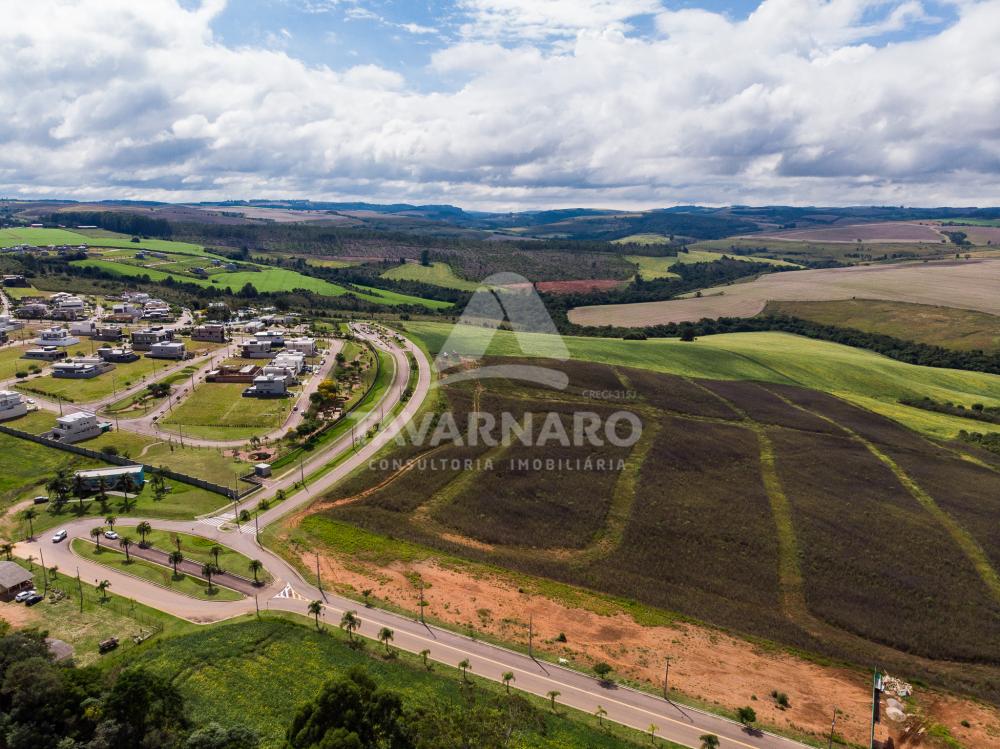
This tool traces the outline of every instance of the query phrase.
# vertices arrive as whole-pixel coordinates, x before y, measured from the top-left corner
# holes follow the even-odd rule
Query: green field
[[[155,398],[148,395],[148,391],[144,389],[136,393],[114,402],[103,409],[102,413],[124,419],[141,417],[162,402],[164,398]],[[182,370],[157,381],[157,383],[172,385],[186,381],[193,372],[197,370],[196,366],[186,367]],[[202,342],[194,342],[198,344]]]
[[[176,366],[177,362],[144,358],[132,362],[115,364],[113,369],[96,377],[88,379],[79,379],[57,378],[51,375],[32,379],[16,386],[19,390],[73,403],[87,403],[102,399],[141,381],[151,380],[164,370]],[[89,355],[90,342],[82,342],[76,347],[70,347],[69,351],[71,355],[79,350]],[[29,363],[33,360],[21,360]]]
[[[4,287],[4,291],[12,300],[18,300],[24,297],[33,296],[37,296],[46,297],[51,296],[52,292],[38,290],[32,286],[26,287]]]
[[[303,622],[269,615],[258,621],[240,621],[218,625],[166,640],[156,648],[137,652],[132,662],[172,680],[182,693],[196,722],[217,721],[224,725],[245,725],[261,733],[263,749],[279,749],[296,708],[314,697],[326,681],[342,675],[353,666],[360,666],[382,685],[400,693],[409,708],[442,704],[457,716],[471,698],[480,701],[497,701],[503,708],[502,686],[476,680],[477,689],[462,688],[459,672],[436,663],[433,672],[423,668],[418,658],[402,652],[390,660],[378,655],[380,644],[368,643],[367,651],[348,647],[346,638],[333,621],[325,623],[323,633]],[[599,730],[595,718],[562,708],[557,716],[547,709],[542,699],[532,699],[532,716],[521,730],[514,730],[508,746],[537,749],[607,749],[640,746],[638,734],[617,726]],[[670,749],[678,747],[657,738],[656,745]]]
[[[875,300],[852,300],[817,302],[769,302],[762,314],[784,314],[835,326],[891,336],[896,338],[953,349],[994,351],[1000,348],[1000,317],[986,313],[956,308]]]
[[[114,542],[104,541],[98,546],[87,540],[78,537],[72,541],[73,551],[83,557],[120,572],[144,579],[171,590],[197,599],[224,601],[238,600],[243,597],[240,593],[213,583],[212,590],[208,588],[206,581],[183,574],[174,576],[173,569],[133,557],[126,561],[126,555],[113,547]]]
[[[779,259],[811,261],[834,260],[845,263],[858,263],[869,259],[854,257],[860,251],[854,242],[832,242],[779,240],[763,237],[733,237],[725,239],[700,241],[690,246],[690,250],[733,254],[735,249],[749,250],[758,258],[762,256]],[[931,242],[901,242],[895,243],[882,242],[863,245],[863,254],[876,259],[886,259],[913,257],[954,256],[954,246]]]
[[[98,230],[73,231],[62,229],[30,228],[0,228],[0,246],[19,244],[26,244],[40,246],[58,245],[104,247],[138,249],[185,254],[207,254],[204,248],[194,244],[155,239],[144,239],[134,244],[129,236]]]
[[[646,280],[651,280],[659,278],[675,278],[679,275],[669,270],[671,266],[675,265],[678,261],[677,257],[672,256],[664,257],[657,257],[634,255],[630,255],[625,258],[638,266],[639,272],[642,278]]]
[[[42,367],[47,366],[46,362],[21,358],[24,352],[34,347],[34,344],[13,344],[0,347],[0,379],[7,379],[15,376],[15,372],[20,371],[26,371],[29,366],[33,364]],[[20,335],[21,331],[15,331],[13,335]]]
[[[679,252],[675,261],[682,263],[704,263],[717,261],[726,256],[732,259],[789,267],[795,267],[794,263],[764,256],[750,255],[739,255],[730,253],[696,249],[689,249],[688,252]]]
[[[147,535],[147,542],[153,547],[168,553],[177,549],[179,540],[179,549],[187,560],[204,564],[210,562],[214,564],[216,559],[211,550],[217,543],[204,537],[170,531],[157,530],[154,522],[152,532]],[[249,569],[250,558],[220,543],[222,550],[218,558],[218,566],[225,571],[247,578],[252,578],[252,573]],[[122,535],[126,534],[137,541],[140,537],[134,526],[117,524],[115,528]],[[263,571],[258,576],[263,581],[270,580],[270,575]]]
[[[3,470],[0,470],[0,511],[4,510],[16,500],[41,494],[45,494],[44,485],[59,468],[72,468],[80,470],[97,466],[96,461],[59,450],[48,448],[5,434],[0,434],[0,452],[3,456]],[[6,422],[7,426],[16,426],[16,422]]]
[[[971,372],[909,365],[865,350],[781,333],[733,333],[710,336],[688,343],[673,339],[653,339],[642,341],[581,337],[562,337],[574,359],[644,368],[687,376],[720,379],[754,380],[798,385],[831,393],[866,406],[930,435],[952,438],[967,425],[967,420],[898,405],[900,398],[928,396],[940,401],[1000,405],[1000,376]],[[431,351],[436,354],[452,327],[446,323],[410,322],[405,327],[425,340]],[[487,353],[502,356],[516,356],[522,353],[513,334],[502,330],[494,336]],[[489,335],[481,329],[468,327],[462,331],[471,336]],[[982,424],[977,431],[997,431],[993,425]]]
[[[651,233],[641,233],[639,234],[633,234],[613,241],[612,244],[626,244],[649,245],[668,244],[670,241],[669,237],[661,234]]]
[[[441,262],[435,262],[428,266],[410,262],[394,267],[384,272],[381,277],[393,280],[411,280],[459,290],[473,291],[478,288],[478,284],[458,277],[447,263]]]
[[[182,403],[161,419],[160,424],[176,433],[208,439],[248,439],[252,436],[262,436],[279,427],[287,416],[295,402],[294,396],[286,398],[257,398],[243,397],[242,392],[248,386],[241,383],[201,383]]]

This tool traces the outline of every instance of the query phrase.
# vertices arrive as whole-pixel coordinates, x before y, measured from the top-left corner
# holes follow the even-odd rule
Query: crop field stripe
[[[876,445],[853,430],[835,421],[824,415],[810,410],[785,398],[781,393],[776,394],[790,405],[819,417],[837,426],[861,444],[884,465],[890,470],[899,482],[907,491],[948,533],[966,556],[994,598],[1000,603],[1000,577],[982,547],[959,523],[940,507],[931,495],[927,492],[904,470],[888,455],[879,449]]]
[[[426,527],[435,527],[439,526],[439,521],[433,517],[436,512],[446,507],[471,485],[477,476],[477,471],[462,471],[446,485],[414,510],[412,515],[415,522]],[[509,449],[511,445],[499,445],[486,452],[482,457],[483,461],[500,459]]]

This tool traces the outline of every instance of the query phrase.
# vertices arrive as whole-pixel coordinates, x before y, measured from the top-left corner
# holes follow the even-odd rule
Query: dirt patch
[[[599,291],[616,288],[622,285],[623,281],[615,279],[592,279],[588,280],[558,281],[549,281],[539,282],[535,284],[538,291],[557,294],[582,293],[593,291]]]
[[[661,689],[666,655],[671,658],[670,689],[700,702],[732,710],[741,705],[752,705],[763,723],[822,736],[828,730],[834,704],[838,709],[838,732],[853,743],[866,743],[870,710],[870,675],[849,669],[824,666],[742,640],[711,628],[685,623],[668,626],[642,626],[625,614],[603,615],[547,598],[524,594],[518,587],[498,577],[445,568],[432,562],[371,567],[329,557],[321,558],[323,580],[341,589],[372,590],[372,595],[416,613],[419,601],[419,581],[423,580],[427,616],[510,642],[527,643],[529,616],[533,624],[535,649],[569,660],[573,666],[584,669],[601,659],[613,665],[617,677]],[[926,697],[924,710],[930,719],[945,726],[967,746],[989,746],[1000,734],[1000,715],[992,708],[957,698],[935,695]],[[791,707],[782,711],[770,696],[772,689],[787,693]],[[566,635],[566,643],[556,640],[561,632]],[[315,564],[311,551],[306,563]]]
[[[859,241],[872,243],[887,242],[941,242],[942,236],[935,225],[906,222],[881,222],[877,223],[846,225],[790,230],[768,234],[750,235],[755,238],[819,242],[850,243]]]
[[[0,603],[0,618],[9,623],[15,629],[29,626],[35,623],[39,620],[39,615],[30,608],[18,603],[8,602],[10,603]]]

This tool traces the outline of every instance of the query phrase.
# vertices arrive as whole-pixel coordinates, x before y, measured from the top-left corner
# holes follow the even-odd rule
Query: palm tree
[[[126,557],[126,563],[130,563],[130,559],[129,548],[135,543],[128,535],[122,536],[119,540],[119,546],[124,550]]]
[[[502,680],[505,686],[507,694],[510,694],[510,682],[516,680],[514,673],[510,671],[506,671],[502,676]]]
[[[341,618],[340,627],[347,632],[349,640],[353,640],[353,632],[360,628],[361,622],[358,618],[355,611],[345,611]]]
[[[56,495],[56,505],[57,509],[61,509],[66,502],[70,491],[69,475],[67,469],[60,469],[56,474],[46,485],[46,490],[51,494]]]
[[[153,531],[152,527],[150,523],[143,521],[137,525],[136,529],[142,539],[140,544],[142,547],[146,547],[146,536]]]
[[[57,565],[56,565],[49,568],[49,573],[52,579],[57,581],[58,577],[58,571],[59,569]]]
[[[22,519],[27,521],[29,525],[29,529],[28,540],[32,540],[34,536],[33,531],[33,520],[38,516],[38,512],[33,508],[29,507],[22,511],[21,514]]]
[[[719,738],[713,734],[704,734],[699,737],[700,745],[700,749],[718,749],[719,745]]]
[[[223,552],[223,548],[220,545],[216,544],[210,548],[210,552],[214,559],[215,566],[220,569],[221,569],[219,562],[219,555]]]
[[[125,475],[122,479],[122,488],[124,496],[123,495],[122,507],[125,512],[129,512],[133,499],[129,497],[129,491],[136,493],[136,485],[131,475]]]
[[[105,478],[103,475],[98,477],[98,495],[102,504],[105,504],[107,501],[107,483]]]
[[[108,601],[107,589],[111,587],[111,582],[105,579],[100,582],[97,586],[97,590],[100,592],[102,601]]]
[[[423,649],[419,654],[422,659],[424,667],[429,670],[428,657],[431,651],[428,649]]]
[[[0,553],[3,553],[6,557],[7,561],[12,561],[12,556],[13,544],[9,542],[3,542],[0,546]]]
[[[214,590],[212,583],[212,575],[216,572],[216,568],[210,562],[203,565],[201,572],[203,576],[207,579],[207,590],[210,592]]]
[[[118,519],[114,516],[109,515],[105,518],[105,522],[112,531]]]
[[[600,704],[595,711],[595,716],[598,718],[600,727],[603,727],[603,718],[607,716],[607,711]]]
[[[87,493],[86,484],[82,476],[75,474],[72,482],[73,492],[77,495],[79,502],[79,512],[82,514],[84,510],[84,499]]]
[[[95,527],[90,530],[90,535],[95,541],[97,548],[100,549],[100,540],[103,533],[102,529],[99,527]]]
[[[561,692],[554,690],[550,690],[547,694],[550,700],[551,709],[554,711],[556,710],[556,698],[561,695]]]
[[[463,659],[458,665],[462,672],[463,681],[467,681],[467,671],[471,669],[471,665],[468,659]]]
[[[322,602],[318,600],[313,600],[308,605],[308,613],[314,616],[317,630],[320,630],[319,617],[324,614]],[[343,619],[342,621],[342,627],[343,625]]]
[[[369,598],[372,593],[372,589],[364,589],[361,591],[363,598],[364,604],[366,608],[370,608],[372,606],[369,602]]]
[[[378,634],[378,638],[384,645],[387,653],[390,652],[389,642],[393,640],[394,636],[393,630],[387,627],[382,627]]]
[[[178,577],[178,564],[184,561],[184,555],[178,550],[176,550],[171,552],[168,556],[168,560],[173,566],[174,573],[174,577]]]
[[[651,743],[655,743],[655,733],[659,730],[657,725],[651,723],[647,729],[650,735],[651,739]]]
[[[254,559],[249,562],[248,566],[254,577],[254,585],[259,585],[258,574],[263,568],[263,565],[261,561],[257,559]]]

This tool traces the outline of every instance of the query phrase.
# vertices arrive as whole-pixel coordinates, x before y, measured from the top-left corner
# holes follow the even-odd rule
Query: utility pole
[[[532,614],[529,614],[529,634],[528,653],[530,658],[534,659],[533,652],[533,618]]]
[[[47,571],[44,559],[43,549],[40,544],[39,551],[41,564],[43,575],[43,580],[44,590],[47,594],[48,586]]]
[[[666,659],[664,681],[664,685],[663,689],[664,699],[669,700],[669,676],[670,660],[671,660],[670,656],[667,656]]]
[[[834,707],[829,739],[828,749],[832,749],[832,744],[834,735],[837,716],[837,709],[838,708]]]
[[[182,448],[184,447],[183,436],[183,428],[181,423],[178,423],[179,435],[181,449]]]
[[[304,472],[304,466],[303,457],[300,453],[300,480],[304,489],[305,485]]]
[[[80,602],[79,608],[81,615],[83,612],[83,594],[82,583],[80,577],[79,569],[77,566],[77,572],[78,590]]]
[[[254,597],[255,603],[256,615],[258,619],[260,618],[260,614],[258,598],[257,594],[255,594]]]
[[[260,546],[259,537],[259,512],[254,514],[255,530],[255,542]]]
[[[326,600],[326,595],[322,588],[322,585],[320,573],[320,559],[318,553],[316,555],[316,566],[317,582],[317,586],[325,602]]]
[[[424,584],[421,578],[420,585],[420,602],[419,606],[420,618],[421,624],[425,625],[424,610],[426,604],[424,598]]]

